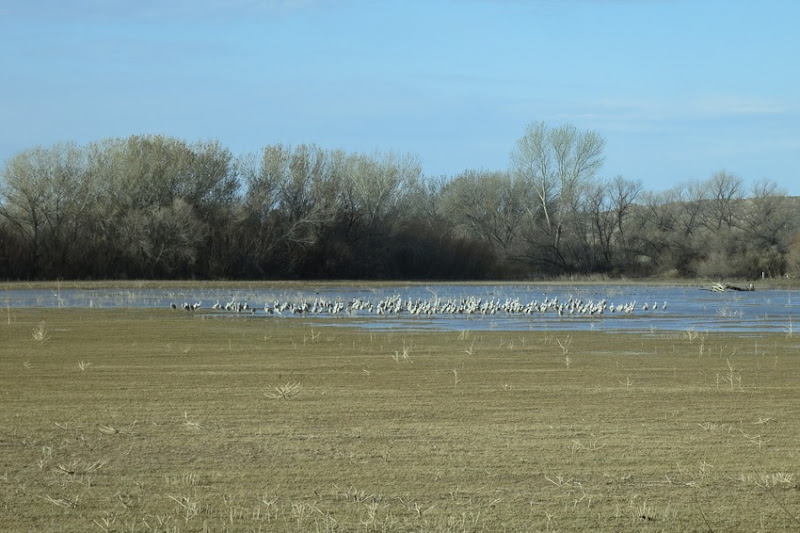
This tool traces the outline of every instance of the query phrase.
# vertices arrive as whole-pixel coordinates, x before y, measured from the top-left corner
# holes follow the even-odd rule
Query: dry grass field
[[[167,310],[3,310],[0,314],[0,530],[20,532],[371,531],[493,532],[506,531],[800,531],[800,340],[790,335],[727,335],[692,332],[617,334],[594,332],[439,332],[377,331],[321,325],[310,319],[226,318]]]

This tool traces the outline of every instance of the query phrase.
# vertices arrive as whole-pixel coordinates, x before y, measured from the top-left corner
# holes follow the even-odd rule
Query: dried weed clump
[[[290,382],[283,385],[274,387],[274,390],[268,394],[269,397],[274,399],[289,400],[296,398],[302,391],[302,385],[298,382]]]
[[[32,334],[32,338],[37,341],[42,343],[50,338],[49,334],[46,327],[45,321],[40,321],[37,326],[33,329]]]

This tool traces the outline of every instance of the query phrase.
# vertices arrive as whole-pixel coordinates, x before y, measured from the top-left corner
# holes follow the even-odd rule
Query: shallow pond
[[[310,285],[302,290],[207,289],[179,290],[164,289],[34,290],[0,290],[0,306],[11,308],[34,307],[57,308],[169,308],[173,302],[181,313],[184,304],[201,303],[199,311],[217,316],[235,316],[244,318],[270,320],[313,318],[336,324],[385,329],[465,330],[533,330],[678,331],[779,332],[794,333],[796,320],[800,315],[800,291],[782,289],[716,293],[697,287],[675,287],[632,285],[584,285],[578,286],[526,284],[508,285],[485,284],[481,285],[433,284],[403,286],[354,288]],[[500,310],[494,313],[448,311],[416,316],[405,307],[399,312],[377,313],[377,305],[388,300],[422,303],[496,302],[501,310],[509,301],[521,305],[550,303],[548,312],[508,312]],[[372,310],[355,309],[333,313],[327,311],[275,313],[274,309],[286,304],[294,306],[316,302],[342,304],[347,310],[353,300],[372,304]],[[557,312],[553,303],[579,302],[592,305],[605,304],[604,312]],[[217,301],[223,308],[226,303],[248,304],[247,312],[235,313],[211,309]],[[629,312],[609,312],[611,307],[628,306]]]

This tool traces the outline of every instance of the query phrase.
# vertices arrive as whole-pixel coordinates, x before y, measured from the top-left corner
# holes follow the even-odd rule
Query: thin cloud
[[[667,101],[623,100],[601,100],[589,103],[562,103],[562,112],[585,121],[605,123],[616,129],[640,130],[649,124],[655,126],[668,121],[695,120],[708,120],[734,118],[764,118],[786,116],[797,116],[798,110],[780,101],[769,101],[733,96],[719,96],[707,96]]]
[[[766,115],[780,115],[793,113],[792,109],[782,103],[765,101],[740,97],[729,95],[714,95],[701,98],[693,102],[691,108],[697,115],[714,116],[743,116]]]

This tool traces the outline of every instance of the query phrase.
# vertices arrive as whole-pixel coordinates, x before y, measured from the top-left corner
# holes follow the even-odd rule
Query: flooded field
[[[800,421],[796,414],[800,387],[794,292],[780,290],[714,293],[697,287],[522,285],[406,285],[359,287],[293,285],[291,290],[256,290],[240,285],[218,290],[197,283],[200,289],[71,290],[0,291],[0,376],[0,531],[354,531],[486,532],[491,531],[671,531],[797,531]]]
[[[324,285],[309,285],[301,290],[249,289],[73,289],[51,290],[28,289],[0,291],[0,305],[9,308],[37,307],[48,308],[168,308],[174,305],[179,313],[186,306],[214,316],[272,320],[309,318],[373,329],[458,330],[556,330],[663,331],[686,330],[732,332],[794,332],[795,322],[800,313],[800,294],[794,290],[771,290],[712,292],[702,287],[676,287],[632,285],[506,285],[488,284],[482,285],[432,284],[428,285],[364,286],[359,288]]]

